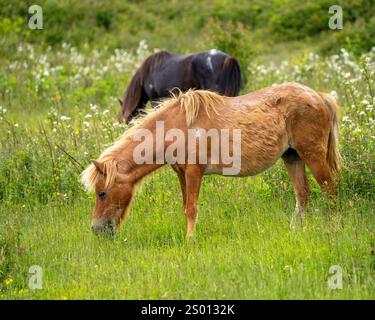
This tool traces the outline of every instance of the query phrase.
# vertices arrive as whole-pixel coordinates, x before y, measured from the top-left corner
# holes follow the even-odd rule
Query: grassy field
[[[324,202],[314,200],[303,227],[290,227],[294,206],[293,196],[290,192],[283,197],[274,198],[254,192],[255,185],[261,184],[261,180],[207,178],[200,199],[200,213],[196,239],[190,243],[185,240],[185,221],[182,212],[178,183],[170,169],[147,180],[135,202],[131,215],[122,229],[113,240],[97,238],[90,233],[90,212],[93,201],[83,198],[66,203],[59,201],[55,204],[2,208],[2,221],[6,212],[22,218],[17,227],[22,234],[21,241],[24,252],[17,260],[18,272],[12,275],[14,283],[6,287],[2,294],[2,298],[95,299],[173,299],[196,298],[214,299],[322,299],[326,298],[341,299],[374,298],[373,260],[369,254],[374,218],[369,202],[361,202],[357,205],[344,203],[340,211],[326,210]],[[42,266],[44,271],[43,290],[30,290],[27,285],[27,267],[35,264]],[[328,271],[331,265],[340,265],[343,271],[343,290],[330,290],[327,285]]]
[[[138,191],[130,213],[123,226],[113,239],[94,236],[90,230],[94,194],[86,194],[78,179],[83,168],[128,128],[115,122],[119,107],[117,101],[137,66],[153,51],[158,38],[154,38],[152,47],[140,40],[145,33],[151,38],[152,30],[142,29],[130,39],[139,41],[133,49],[116,49],[118,26],[109,31],[109,46],[87,42],[73,45],[82,36],[79,26],[72,27],[66,37],[49,45],[54,38],[54,29],[49,30],[36,41],[21,28],[19,19],[0,19],[0,28],[8,37],[0,39],[0,227],[0,299],[184,299],[375,299],[375,193],[375,50],[337,49],[335,53],[316,53],[314,42],[302,40],[277,44],[265,55],[249,54],[244,64],[247,81],[243,89],[244,93],[278,83],[297,81],[335,96],[341,106],[340,150],[344,159],[344,168],[338,180],[338,199],[334,203],[323,195],[309,173],[313,195],[303,225],[295,221],[293,189],[281,161],[268,171],[256,177],[241,178],[205,177],[199,201],[199,214],[195,240],[185,240],[185,221],[177,178],[171,169],[166,167],[147,178]],[[43,271],[43,288],[34,290],[29,287],[29,267],[39,265]],[[342,271],[342,289],[329,289],[330,266],[339,266]],[[202,46],[203,37],[193,41],[198,49]],[[219,34],[211,43],[220,43],[224,36]],[[100,33],[99,26],[92,34]],[[217,1],[225,7],[225,1]],[[136,11],[137,6],[128,4]]]

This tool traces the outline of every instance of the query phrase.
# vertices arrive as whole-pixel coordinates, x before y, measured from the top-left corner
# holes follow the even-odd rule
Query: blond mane
[[[224,98],[218,94],[209,91],[201,90],[191,90],[191,89],[184,93],[178,90],[177,94],[172,94],[171,98],[166,99],[159,104],[157,110],[150,113],[144,118],[139,120],[134,126],[126,131],[114,144],[103,151],[97,160],[99,162],[103,165],[103,171],[106,177],[105,188],[110,188],[115,181],[118,170],[118,161],[116,157],[120,151],[124,149],[126,143],[130,140],[133,135],[134,131],[144,127],[146,123],[152,121],[162,112],[167,108],[169,108],[179,102],[181,108],[185,110],[186,118],[186,124],[189,126],[195,122],[198,116],[201,107],[203,106],[208,117],[210,117],[210,110],[217,114],[218,114],[216,106],[224,103]],[[92,191],[101,175],[101,174],[94,164],[91,163],[81,174],[81,181],[88,191]]]
[[[142,128],[145,124],[145,122],[149,121],[155,117],[162,111],[159,109],[150,113],[144,118],[140,119],[119,138],[115,142],[114,144],[103,151],[97,160],[99,162],[103,164],[103,170],[105,173],[106,178],[105,187],[106,189],[111,187],[115,181],[116,176],[118,171],[118,160],[116,159],[119,152],[124,149],[126,143],[131,140],[131,138],[136,130]],[[81,174],[81,183],[85,186],[86,190],[90,192],[94,189],[101,174],[94,164],[91,163]],[[163,108],[168,107],[170,104],[163,106]]]
[[[217,106],[224,103],[224,97],[216,93],[210,91],[204,90],[198,90],[190,89],[184,93],[177,89],[177,94],[173,93],[171,98],[167,99],[160,104],[159,103],[159,107],[167,107],[176,103],[179,103],[181,108],[185,110],[186,118],[186,124],[189,126],[193,124],[197,118],[201,107],[204,106],[206,114],[210,117],[210,110],[217,114]]]

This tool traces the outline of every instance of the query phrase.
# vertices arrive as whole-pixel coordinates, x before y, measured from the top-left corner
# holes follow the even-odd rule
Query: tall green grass
[[[3,286],[2,298],[43,299],[175,299],[179,298],[234,299],[351,299],[374,298],[374,260],[369,251],[373,241],[374,213],[368,200],[355,205],[345,202],[340,211],[324,211],[324,201],[315,196],[303,226],[290,227],[294,206],[292,193],[276,199],[252,191],[260,181],[252,182],[246,179],[207,178],[201,194],[196,239],[190,242],[185,240],[185,223],[182,211],[178,183],[171,170],[157,174],[147,180],[136,200],[126,223],[114,239],[98,238],[90,233],[90,212],[93,199],[86,199],[22,207],[2,207],[2,219],[10,219],[6,212],[22,218],[17,226],[22,232],[21,242],[24,249],[17,257],[17,272],[9,275],[13,281],[10,285]],[[31,290],[28,286],[28,267],[36,264],[43,268],[43,290]],[[343,290],[331,290],[328,286],[329,268],[333,265],[339,265],[343,271]]]

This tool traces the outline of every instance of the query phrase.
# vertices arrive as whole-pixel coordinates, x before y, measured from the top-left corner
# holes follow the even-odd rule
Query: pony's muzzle
[[[115,228],[112,222],[108,221],[107,222],[94,224],[91,227],[92,232],[96,235],[101,236],[99,235],[110,236],[114,236],[115,232]]]

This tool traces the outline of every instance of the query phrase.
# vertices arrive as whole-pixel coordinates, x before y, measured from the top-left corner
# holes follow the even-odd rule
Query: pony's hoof
[[[289,226],[291,230],[294,230],[300,227],[303,227],[304,221],[304,215],[302,214],[293,214],[291,220],[290,219],[290,224]]]
[[[194,238],[194,234],[193,233],[190,233],[186,234],[186,240],[189,241],[193,240]]]

